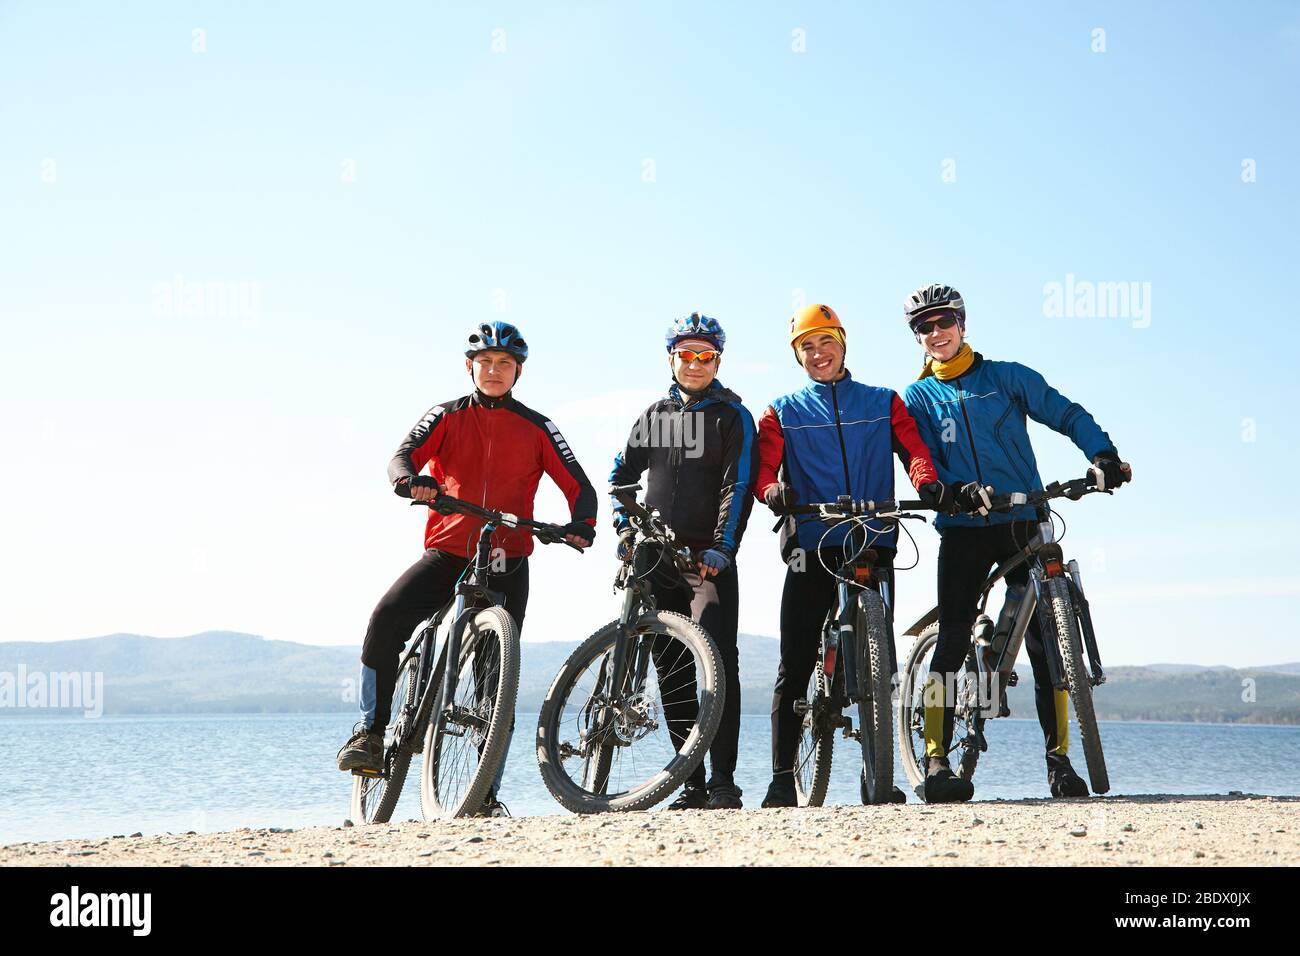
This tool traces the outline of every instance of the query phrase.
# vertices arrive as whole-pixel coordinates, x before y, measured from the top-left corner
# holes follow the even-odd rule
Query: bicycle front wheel
[[[803,715],[794,775],[798,806],[819,807],[823,805],[829,784],[833,756],[836,725],[833,719],[841,709],[831,700],[831,683],[824,670],[824,657],[819,653],[816,667],[809,681],[806,701],[808,709]]]
[[[858,610],[856,623],[857,667],[859,686],[859,733],[863,762],[861,791],[864,803],[875,804],[889,802],[893,781],[892,698],[892,678],[886,621],[882,599],[876,591],[868,589],[858,594]]]
[[[1092,792],[1104,795],[1110,788],[1092,697],[1092,687],[1084,662],[1081,638],[1067,579],[1058,576],[1049,578],[1045,586],[1056,630],[1057,640],[1084,751]]]
[[[592,635],[567,660],[547,693],[539,717],[536,746],[539,766],[546,787],[560,804],[574,813],[643,810],[656,805],[682,785],[703,759],[721,720],[726,689],[717,649],[708,634],[690,619],[672,612],[656,611],[642,615],[625,638],[628,664],[622,686],[614,687],[613,656],[620,632],[615,620]]]
[[[421,801],[424,820],[431,820],[475,815],[482,807],[505,751],[515,710],[519,675],[519,635],[514,619],[500,606],[475,611],[465,626],[451,700],[444,699],[444,689],[440,684],[427,730],[422,771]]]
[[[930,664],[937,642],[939,626],[936,622],[923,629],[917,637],[900,671],[898,712],[896,719],[898,743],[904,770],[910,785],[915,788],[923,784],[927,768],[926,745],[924,734],[924,693],[931,669]],[[968,653],[955,685],[953,750],[958,756],[953,769],[962,780],[973,778],[980,755],[979,743],[982,733],[982,719],[977,711],[979,685],[973,653]]]

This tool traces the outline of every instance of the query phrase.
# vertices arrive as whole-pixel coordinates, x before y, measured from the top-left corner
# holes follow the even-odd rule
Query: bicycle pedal
[[[354,768],[351,772],[353,775],[367,778],[378,778],[382,777],[382,771],[375,771],[357,768]]]
[[[1014,670],[1007,676],[1006,685],[1010,687],[1018,686],[1018,673]]]
[[[793,702],[792,707],[794,713],[798,715],[805,715],[811,708],[810,703],[805,699],[798,699]]]

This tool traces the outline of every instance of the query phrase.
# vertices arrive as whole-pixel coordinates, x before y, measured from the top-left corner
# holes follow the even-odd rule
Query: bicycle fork
[[[1090,607],[1082,588],[1078,561],[1072,558],[1066,566],[1071,587],[1071,593],[1076,614],[1080,623],[1084,647],[1087,654],[1090,673],[1090,681],[1093,686],[1099,686],[1107,681],[1103,670],[1090,613]]]

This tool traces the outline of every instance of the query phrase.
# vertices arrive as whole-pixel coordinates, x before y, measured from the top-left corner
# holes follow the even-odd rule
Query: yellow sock
[[[1053,692],[1056,721],[1056,733],[1057,747],[1051,752],[1055,755],[1067,755],[1069,743],[1069,698],[1068,691],[1060,689]]]
[[[924,714],[924,733],[927,757],[946,757],[946,750],[943,742],[945,690],[943,682],[935,675],[931,675],[923,690]]]

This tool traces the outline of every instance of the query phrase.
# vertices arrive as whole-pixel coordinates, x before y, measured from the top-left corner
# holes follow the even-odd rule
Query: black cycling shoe
[[[709,787],[707,805],[708,809],[743,809],[741,798],[743,791],[733,783],[722,783]]]
[[[951,769],[947,757],[929,757],[928,768],[922,791],[923,797],[926,803],[940,803],[963,802],[971,799],[974,792],[973,783],[960,779]]]
[[[482,817],[493,817],[498,818],[511,817],[511,814],[506,805],[497,799],[495,795],[489,793],[485,799],[482,808],[476,815]]]
[[[761,804],[762,808],[796,807],[798,803],[793,774],[774,777]]]
[[[1074,770],[1067,756],[1048,754],[1046,758],[1048,770],[1048,781],[1051,794],[1054,798],[1065,797],[1089,797],[1089,789],[1087,784]]]
[[[688,783],[678,798],[668,805],[666,809],[673,810],[709,809],[709,798],[707,790],[701,786]]]
[[[898,804],[906,804],[906,795],[897,785],[892,785],[888,799],[884,801],[885,803]],[[863,805],[869,805],[866,787],[865,770],[860,775],[860,795]]]
[[[355,770],[377,774],[383,772],[384,762],[384,743],[382,733],[372,731],[360,723],[354,729],[354,733],[339,751],[337,757],[339,770],[350,771]]]

